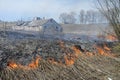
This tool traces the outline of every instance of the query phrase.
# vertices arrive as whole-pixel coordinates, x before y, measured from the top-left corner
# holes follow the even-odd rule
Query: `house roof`
[[[28,26],[41,26],[46,23],[49,22],[47,21],[51,19],[45,19],[43,20],[34,20],[29,23]]]

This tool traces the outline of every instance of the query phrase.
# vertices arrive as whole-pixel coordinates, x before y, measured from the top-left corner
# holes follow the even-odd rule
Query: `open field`
[[[101,44],[97,45],[99,43],[95,41],[94,37],[89,37],[94,35],[95,36],[102,32],[104,31],[102,30],[109,29],[107,25],[96,25],[84,25],[66,24],[62,25],[63,29],[64,36],[59,37],[43,37],[36,33],[32,32],[18,31],[14,31],[10,30],[10,26],[16,25],[14,24],[9,24],[11,23],[7,24],[7,29],[5,32],[3,27],[0,32],[0,79],[3,80],[119,80],[120,78],[120,53],[118,52],[113,53],[110,45],[108,49],[108,45],[104,45],[105,43]],[[104,26],[100,28],[99,29],[100,26]]]
[[[106,31],[111,31],[112,30],[110,26],[107,24],[63,24],[61,25],[63,28],[63,32],[66,33],[72,33],[76,34],[89,35],[97,35],[105,32],[104,31],[108,32]]]
[[[120,80],[120,0],[0,0],[0,80]]]
[[[23,39],[24,40],[17,40],[13,42],[5,40],[6,41],[1,40],[0,43],[1,54],[0,61],[1,59],[0,64],[2,65],[0,69],[1,70],[0,74],[0,78],[3,80],[119,80],[120,78],[120,59],[119,54],[112,53],[111,51],[108,51],[104,49],[102,50],[105,50],[104,53],[99,52],[99,49],[97,52],[93,52],[98,48],[94,49],[91,51],[85,51],[86,49],[85,47],[82,51],[82,49],[76,46],[75,48],[75,45],[83,46],[86,45],[78,42],[65,41],[57,40],[34,40],[36,39],[31,40],[27,40]],[[86,47],[92,47],[88,45],[90,43],[87,43],[88,46]]]

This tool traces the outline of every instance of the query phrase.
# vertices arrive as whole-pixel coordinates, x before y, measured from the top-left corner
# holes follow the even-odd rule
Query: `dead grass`
[[[117,44],[113,47],[113,51],[119,54],[120,55],[119,51],[120,53],[120,43],[115,43]]]
[[[98,55],[93,56],[81,55],[75,62],[75,64],[70,66],[66,66],[61,64],[56,64],[48,62],[49,61],[41,60],[39,63],[39,67],[36,69],[27,70],[19,68],[13,69],[12,69],[9,67],[6,68],[0,72],[0,76],[2,80],[108,80],[108,78],[111,78],[113,80],[119,80],[120,78],[120,61],[116,60],[116,58],[115,57],[111,57]]]

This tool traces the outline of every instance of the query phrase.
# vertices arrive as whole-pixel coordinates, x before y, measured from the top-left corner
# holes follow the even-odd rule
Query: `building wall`
[[[42,34],[50,35],[54,35],[62,33],[62,27],[57,23],[55,23],[57,22],[52,19],[51,19],[49,20],[44,24],[41,26],[35,26],[37,27],[33,26],[35,27],[29,26],[13,26],[12,29],[14,30],[18,30],[31,31],[38,31]]]
[[[42,26],[35,27],[25,26],[13,26],[12,29],[15,30],[19,30],[32,31],[42,31]]]
[[[45,24],[44,23],[43,28],[44,34],[50,34],[48,35],[58,34],[62,33],[62,27],[52,19],[50,20]]]

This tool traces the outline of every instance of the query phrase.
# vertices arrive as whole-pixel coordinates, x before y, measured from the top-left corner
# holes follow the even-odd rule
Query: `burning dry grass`
[[[94,45],[94,46],[97,50],[97,53],[100,55],[105,56],[114,57],[115,55],[111,53],[111,49],[104,44],[103,47],[103,48],[99,46]]]
[[[115,34],[113,33],[107,33],[107,35],[103,34],[105,35],[101,34],[99,34],[98,37],[100,39],[104,39],[110,41],[118,41],[118,40]]]
[[[44,60],[40,60],[37,68],[28,70],[29,69],[18,68],[18,67],[14,69],[9,67],[6,68],[0,72],[1,75],[0,76],[2,80],[108,80],[108,77],[110,77],[114,80],[119,80],[120,76],[119,78],[119,71],[117,71],[118,65],[120,62],[119,63],[113,59],[108,57],[102,56],[86,57],[88,56],[82,55],[84,56],[81,56],[76,60],[74,64],[69,66],[61,64],[55,64],[51,62]],[[114,67],[117,66],[116,68]]]
[[[107,35],[106,38],[107,39],[111,41],[117,41],[117,37],[114,35]]]
[[[109,48],[105,45],[103,48],[96,46],[97,52],[100,54],[98,54],[94,52],[84,52],[80,51],[80,49],[72,45],[70,48],[74,53],[69,53],[69,51],[67,50],[66,45],[62,42],[60,42],[61,49],[65,50],[65,52],[68,52],[62,56],[64,58],[59,60],[61,61],[57,61],[55,58],[51,57],[47,57],[47,59],[42,58],[37,56],[35,60],[31,61],[27,66],[24,66],[20,64],[18,64],[13,61],[8,62],[8,63],[7,67],[2,69],[0,73],[0,78],[3,80],[108,80],[108,78],[110,78],[114,80],[119,80],[120,78],[119,74],[120,66],[120,62],[119,60],[115,60],[117,59],[108,52],[110,52],[110,48]],[[65,61],[62,61],[63,60]]]
[[[14,69],[16,68],[27,69],[27,70],[34,69],[38,67],[39,60],[42,58],[38,57],[37,56],[36,60],[34,60],[26,66],[24,66],[20,64],[14,63],[16,62],[10,61],[8,62],[7,66]]]

